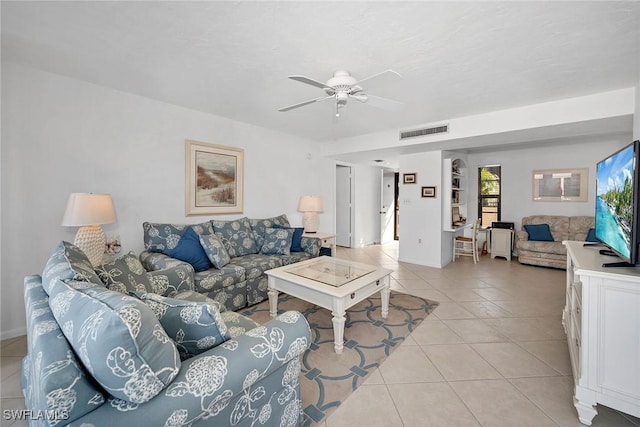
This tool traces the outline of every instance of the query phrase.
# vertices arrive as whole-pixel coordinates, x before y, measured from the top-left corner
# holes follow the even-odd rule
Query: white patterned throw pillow
[[[134,403],[144,403],[156,396],[173,381],[180,369],[181,361],[175,345],[166,333],[151,309],[141,301],[128,295],[106,289],[102,285],[85,287],[56,280],[51,287],[49,303],[54,316],[68,341],[91,375],[108,393],[117,398]]]

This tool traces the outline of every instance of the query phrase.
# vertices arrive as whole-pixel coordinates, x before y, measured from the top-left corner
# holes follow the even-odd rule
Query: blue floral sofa
[[[185,426],[208,425],[233,426],[297,426],[302,414],[299,380],[302,355],[310,345],[309,325],[300,313],[292,311],[283,313],[262,326],[193,291],[193,284],[181,266],[163,271],[145,272],[138,258],[132,253],[95,270],[81,250],[69,243],[60,242],[41,275],[26,276],[24,283],[28,351],[23,361],[22,382],[26,408],[32,415],[29,425],[36,426]]]
[[[193,268],[195,290],[217,301],[229,310],[236,310],[267,300],[267,277],[264,271],[318,256],[322,242],[320,238],[302,237],[303,228],[292,228],[285,214],[276,217],[261,219],[242,218],[228,221],[213,220],[198,224],[173,224],[144,222],[143,226],[145,251],[140,255],[140,260],[148,271],[160,270],[179,265]],[[190,247],[195,251],[180,251],[181,246]],[[203,251],[199,256],[192,253]]]

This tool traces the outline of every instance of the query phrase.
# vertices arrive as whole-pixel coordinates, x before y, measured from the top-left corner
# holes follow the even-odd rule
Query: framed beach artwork
[[[587,202],[588,180],[589,168],[578,168],[576,169],[557,169],[535,170],[532,173],[532,181],[533,187],[532,192],[534,201],[555,202]]]
[[[230,214],[243,212],[243,174],[244,150],[238,148],[204,143],[196,141],[186,140],[186,215]]]

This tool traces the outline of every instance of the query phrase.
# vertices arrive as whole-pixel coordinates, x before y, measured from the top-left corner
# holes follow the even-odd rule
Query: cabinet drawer
[[[568,345],[572,362],[573,371],[574,379],[577,381],[581,376],[581,348],[582,344],[580,330],[576,328],[575,322],[571,328],[571,332],[568,337]],[[572,318],[575,319],[575,316],[572,315]]]
[[[365,286],[359,289],[345,297],[345,307],[350,307],[378,292],[384,287],[384,278],[372,282]]]
[[[571,307],[571,315],[573,319],[572,323],[573,323],[579,332],[581,329],[582,310],[581,297],[581,292],[582,284],[579,282],[573,284],[572,288]]]
[[[581,301],[582,295],[582,283],[579,276],[574,276],[573,280],[572,281],[572,288],[574,292],[577,299]]]

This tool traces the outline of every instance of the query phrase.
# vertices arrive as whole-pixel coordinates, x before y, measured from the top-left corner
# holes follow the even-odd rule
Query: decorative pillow
[[[210,298],[208,302],[196,302],[164,297],[156,294],[147,293],[138,296],[142,301],[150,307],[167,333],[174,341],[183,360],[189,358],[216,346],[229,339],[226,325],[221,316],[220,304]]]
[[[61,241],[56,247],[45,267],[42,276],[42,280],[44,291],[48,294],[53,282],[59,279],[63,281],[75,280],[91,282],[97,284],[102,284],[102,282],[96,273],[91,263],[83,251],[76,246],[66,241]]]
[[[552,235],[548,224],[528,224],[523,226],[528,234],[530,241],[555,241]]]
[[[263,245],[260,251],[261,254],[272,255],[290,255],[290,249],[294,232],[292,229],[286,228],[277,229],[275,228],[267,228],[265,232]]]
[[[174,258],[187,262],[193,266],[195,271],[198,272],[208,270],[212,265],[200,242],[198,234],[191,228],[186,230],[175,248],[171,249],[167,255]]]
[[[68,284],[58,280],[52,284],[49,302],[53,314],[63,333],[88,371],[97,382],[114,397],[135,403],[143,403],[149,401],[171,383],[178,373],[181,365],[179,354],[173,341],[169,338],[151,309],[138,299],[88,283],[72,282]]]
[[[245,217],[240,219],[229,221],[212,220],[214,231],[222,240],[228,253],[231,258],[258,253],[258,248],[248,218]]]
[[[221,239],[215,233],[210,235],[204,235],[199,237],[199,241],[207,256],[215,268],[220,269],[230,262],[230,257]]]
[[[127,254],[117,259],[110,263],[99,266],[95,271],[108,289],[126,294],[130,291],[148,292],[152,292],[153,289],[150,278],[143,266],[134,252],[132,251]]]
[[[208,221],[203,223],[190,225],[188,224],[177,224],[157,223],[143,222],[144,243],[146,251],[164,253],[168,255],[168,252],[176,247],[181,237],[188,228],[192,228],[198,235],[213,234],[212,222]]]
[[[588,242],[595,242],[599,243],[599,241],[596,237],[595,234],[595,228],[590,228],[588,231],[585,241]]]
[[[291,252],[303,252],[303,249],[301,245],[302,236],[304,232],[304,228],[300,227],[296,228],[292,227],[285,227],[274,223],[273,228],[286,228],[290,229],[294,231],[291,248],[290,247]]]
[[[267,218],[263,219],[251,219],[249,220],[251,228],[254,232],[254,236],[258,248],[261,248],[264,242],[264,236],[266,228],[272,227],[276,224],[286,227],[290,227],[290,224],[286,215],[283,214],[276,217]]]

